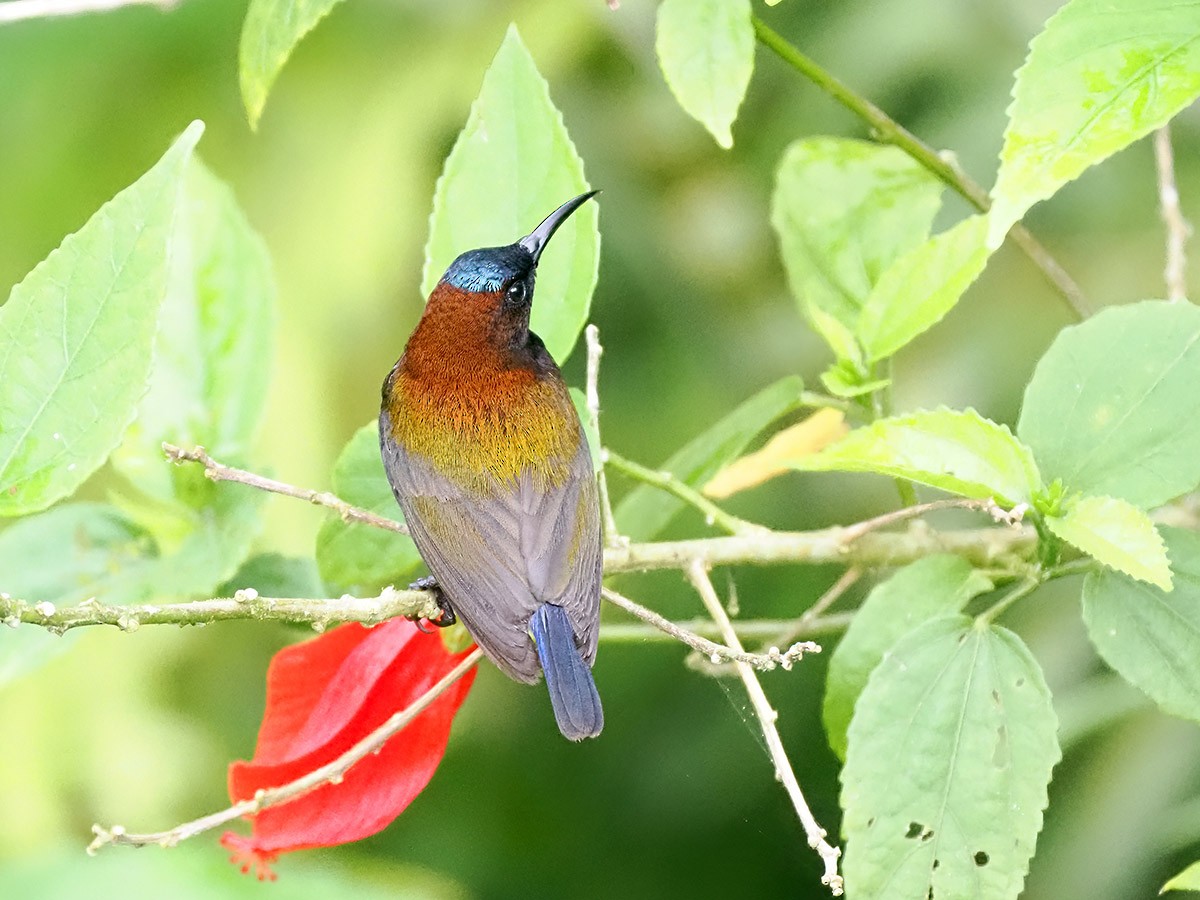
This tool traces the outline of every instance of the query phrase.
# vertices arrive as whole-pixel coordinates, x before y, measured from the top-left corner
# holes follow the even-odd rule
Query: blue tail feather
[[[589,667],[581,657],[575,644],[574,634],[565,608],[544,602],[530,618],[530,625],[550,696],[557,724],[562,734],[570,740],[577,741],[598,735],[603,727],[603,713],[599,696]]]

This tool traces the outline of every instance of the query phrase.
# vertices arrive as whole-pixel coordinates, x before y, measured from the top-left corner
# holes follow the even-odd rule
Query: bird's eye
[[[526,298],[526,284],[522,281],[518,281],[510,285],[507,291],[506,300],[511,304],[521,304]]]

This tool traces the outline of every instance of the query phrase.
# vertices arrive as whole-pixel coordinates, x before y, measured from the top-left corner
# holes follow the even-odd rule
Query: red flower
[[[252,798],[257,790],[286,784],[337,758],[394,714],[418,699],[469,653],[451,654],[437,634],[424,634],[407,620],[393,619],[371,629],[355,624],[342,625],[319,637],[283,649],[273,659],[268,670],[266,709],[253,761],[232,763],[229,772],[229,793],[234,802]],[[400,814],[428,783],[445,751],[453,717],[464,700],[476,673],[472,668],[376,753],[357,762],[338,784],[328,783],[285,804],[265,809],[252,818],[253,830],[249,838],[227,831],[221,840],[245,873],[253,868],[260,879],[275,878],[269,867],[279,853],[358,840],[381,830]]]

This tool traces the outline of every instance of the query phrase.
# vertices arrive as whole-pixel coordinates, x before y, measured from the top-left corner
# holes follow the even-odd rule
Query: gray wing
[[[546,489],[526,470],[514,484],[497,484],[485,496],[462,487],[439,472],[422,456],[409,453],[394,440],[381,440],[385,468],[417,548],[452,606],[484,652],[504,671],[518,681],[535,682],[541,671],[529,630],[529,619],[541,603],[553,603],[566,608],[582,656],[591,665],[597,648],[602,555],[597,490],[587,443],[581,434],[580,449],[568,463],[566,476],[557,487]],[[392,434],[390,420],[386,412],[380,418],[381,435]]]

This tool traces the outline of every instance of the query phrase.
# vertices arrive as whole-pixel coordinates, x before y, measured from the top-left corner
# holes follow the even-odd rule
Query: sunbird
[[[432,576],[418,584],[437,591],[442,623],[458,617],[487,656],[512,679],[534,684],[543,673],[559,730],[574,742],[600,734],[604,715],[591,670],[597,651],[602,570],[602,540],[597,487],[587,441],[557,364],[529,325],[538,262],[551,237],[567,217],[598,192],[592,190],[562,204],[528,235],[509,245],[471,250],[455,258],[433,290],[421,318],[383,386],[379,430],[383,465],[412,537]]]

